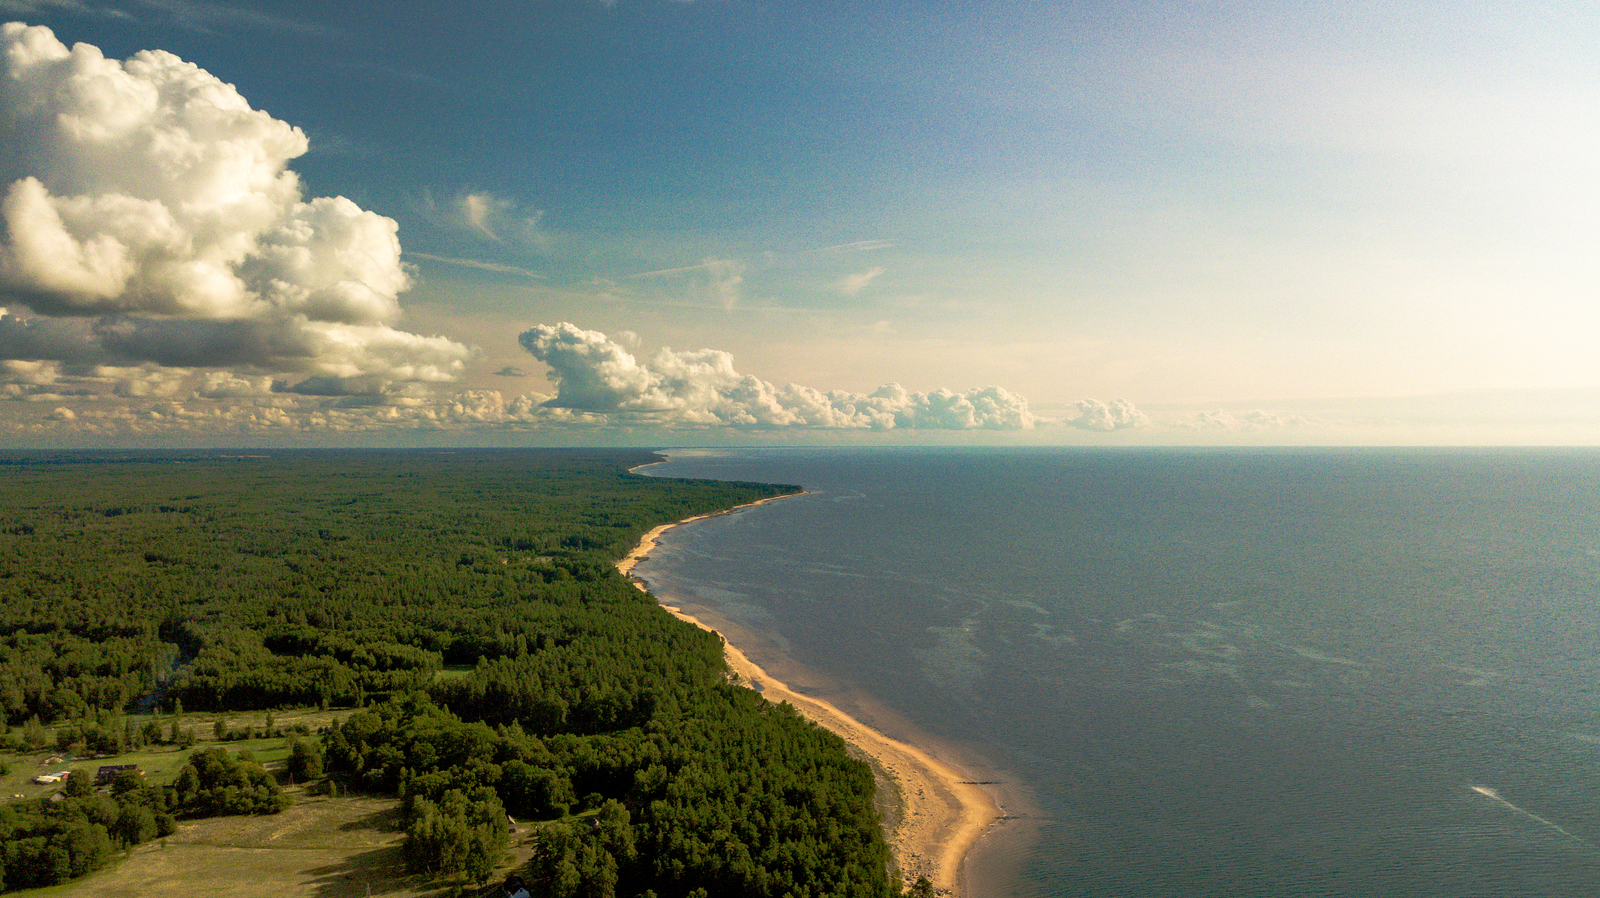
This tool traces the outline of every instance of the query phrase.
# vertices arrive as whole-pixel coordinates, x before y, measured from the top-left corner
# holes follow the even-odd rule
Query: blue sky
[[[1595,356],[1600,127],[1600,21],[1580,3],[750,3],[737,0],[417,4],[218,4],[172,0],[0,0],[0,18],[48,27],[53,42],[92,45],[105,60],[54,62],[37,37],[12,36],[6,115],[7,232],[0,236],[0,439],[13,445],[726,442],[1197,443],[1593,443],[1600,439],[1600,365]],[[134,120],[95,98],[116,78],[183,80]],[[256,113],[198,114],[213,77]],[[134,65],[145,50],[164,50],[199,69]],[[250,166],[199,166],[248,147]]]

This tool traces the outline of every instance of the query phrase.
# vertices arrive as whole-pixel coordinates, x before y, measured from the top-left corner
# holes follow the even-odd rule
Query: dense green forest
[[[835,736],[727,681],[719,638],[670,617],[617,573],[614,565],[652,526],[788,492],[796,488],[639,477],[626,469],[655,459],[639,451],[417,451],[0,455],[0,710],[13,740],[38,741],[47,727],[112,751],[126,740],[162,736],[106,722],[147,711],[234,711],[308,706],[355,709],[318,744],[298,741],[291,763],[354,788],[403,796],[411,864],[419,870],[484,878],[505,846],[505,814],[546,821],[524,880],[541,895],[891,895],[888,856],[871,804],[872,777]],[[282,799],[248,762],[199,751],[175,787],[0,805],[0,875],[6,888],[43,884],[94,869],[116,845],[136,844],[186,815],[273,811]]]

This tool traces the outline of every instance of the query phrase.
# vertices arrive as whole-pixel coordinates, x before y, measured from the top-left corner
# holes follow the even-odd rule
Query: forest
[[[835,735],[729,681],[719,637],[674,619],[617,573],[614,564],[656,525],[796,491],[796,487],[641,477],[628,470],[658,458],[638,450],[459,450],[56,453],[0,454],[0,715],[16,748],[38,748],[51,732],[113,751],[129,739],[182,738],[129,715],[306,707],[352,709],[319,740],[296,740],[296,772],[404,800],[408,860],[416,870],[485,881],[506,844],[506,815],[541,822],[535,859],[518,873],[534,894],[554,896],[887,896],[899,893],[872,803],[873,777]],[[183,816],[272,812],[284,799],[257,764],[212,749],[194,752],[179,782],[163,790],[127,782],[89,795],[79,782],[60,799],[0,803],[0,883],[6,890],[63,881],[109,861],[114,850],[165,833]]]

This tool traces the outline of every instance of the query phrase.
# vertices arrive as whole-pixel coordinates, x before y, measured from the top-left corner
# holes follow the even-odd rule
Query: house
[[[110,784],[120,774],[124,772],[132,772],[142,777],[144,774],[136,764],[126,764],[124,765],[105,765],[98,768],[95,779],[95,785],[99,786]]]
[[[60,772],[41,774],[34,777],[31,781],[36,784],[53,784],[61,782],[69,776],[70,771],[58,771]]]
[[[503,887],[507,898],[530,898],[530,893],[524,882],[514,874],[508,876],[505,881]]]

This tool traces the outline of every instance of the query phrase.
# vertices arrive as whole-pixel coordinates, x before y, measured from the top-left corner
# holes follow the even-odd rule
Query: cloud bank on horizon
[[[1015,430],[1031,428],[1036,421],[1023,398],[999,387],[989,386],[958,393],[947,390],[913,393],[896,384],[886,384],[870,394],[820,390],[792,384],[781,387],[735,370],[731,353],[711,349],[677,352],[665,347],[643,361],[604,334],[564,323],[553,326],[540,325],[520,334],[519,342],[532,356],[551,367],[558,392],[547,407],[592,413],[640,415],[676,424],[867,429]]]
[[[642,360],[605,335],[564,322],[523,331],[520,345],[550,369],[556,395],[455,389],[476,350],[462,341],[402,331],[400,296],[411,286],[394,221],[338,196],[307,198],[289,164],[310,146],[303,131],[250,106],[234,87],[170,53],[150,49],[118,62],[85,42],[67,48],[48,28],[13,22],[0,29],[0,191],[0,397],[52,406],[48,413],[3,429],[107,436],[373,432],[387,428],[456,430],[620,423],[669,429],[1026,430],[1040,423],[1023,398],[999,386],[918,392],[890,383],[869,394],[774,384],[736,370],[727,351],[661,349]],[[1067,424],[1107,432],[1146,423],[1131,403],[1085,400]],[[457,200],[462,219],[487,238],[499,240],[507,209],[470,192]],[[706,271],[723,306],[736,303],[741,271],[723,259],[684,270]],[[857,292],[884,272],[878,267],[847,279],[842,292]]]

